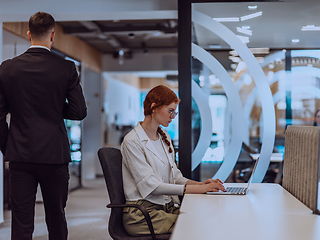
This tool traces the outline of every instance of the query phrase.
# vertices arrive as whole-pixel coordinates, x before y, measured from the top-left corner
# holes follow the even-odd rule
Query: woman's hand
[[[187,185],[186,189],[186,193],[198,194],[210,192],[218,192],[219,190],[224,191],[226,191],[223,185],[221,180],[217,179],[218,180],[209,179],[199,185]]]
[[[206,185],[203,185],[207,187],[206,192],[216,192],[220,191],[220,190],[224,192],[226,191],[224,186],[223,185],[222,181],[218,179],[216,180],[211,179],[214,180],[210,182],[205,184]]]
[[[215,183],[219,183],[223,184],[223,182],[219,179],[208,179],[204,182],[201,183],[204,184]]]

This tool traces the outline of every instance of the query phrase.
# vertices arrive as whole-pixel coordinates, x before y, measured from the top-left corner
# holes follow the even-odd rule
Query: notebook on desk
[[[259,157],[255,162],[255,164],[250,178],[248,182],[246,187],[228,187],[226,188],[226,192],[218,191],[220,192],[207,192],[207,194],[214,195],[246,195],[247,191],[248,192],[250,185],[251,184],[253,175],[256,169],[256,167],[258,163]]]

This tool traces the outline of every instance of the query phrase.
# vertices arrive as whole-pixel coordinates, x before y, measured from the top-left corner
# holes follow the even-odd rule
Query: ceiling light
[[[269,81],[272,81],[274,77],[274,75],[275,75],[273,71],[268,71],[267,78]]]
[[[237,64],[234,63],[230,65],[233,70],[236,69],[237,65]]]
[[[254,54],[269,54],[269,50],[271,49],[268,48],[249,48],[250,51]]]
[[[98,36],[97,37],[100,39],[105,39],[109,38],[105,35],[101,33],[96,35]]]
[[[237,27],[237,31],[244,34],[251,35],[252,35],[252,31],[247,29],[242,29],[244,28]]]
[[[297,43],[301,40],[298,39],[292,39],[292,43]]]
[[[220,49],[223,47],[221,45],[215,44],[212,44],[208,45],[208,48],[211,49]]]
[[[249,11],[250,10],[254,10],[257,9],[257,5],[253,5],[255,6],[248,6]]]
[[[118,53],[119,55],[119,61],[118,61],[120,65],[123,65],[124,61],[123,60],[124,56],[124,52],[121,48]]]
[[[287,102],[281,101],[276,104],[278,109],[281,110],[285,110],[286,108],[286,103]]]
[[[239,62],[237,67],[235,71],[238,73],[239,73],[244,70],[246,69],[246,65],[245,62]]]
[[[239,57],[229,56],[229,59],[236,63],[241,61],[241,59]]]
[[[128,36],[129,39],[134,39],[135,38],[135,34],[133,33],[129,33]]]
[[[246,15],[240,18],[241,20],[242,21],[243,21],[257,17],[262,15],[262,11],[258,12],[252,14]]]
[[[248,74],[244,74],[243,79],[243,83],[248,86],[249,85],[252,83],[252,77]]]
[[[241,42],[245,43],[245,44],[250,42],[249,37],[239,35],[235,35],[241,40]]]
[[[215,85],[219,83],[220,82],[218,78],[214,75],[209,75],[209,81],[211,85]]]
[[[303,26],[301,30],[304,31],[320,31],[320,26],[310,25],[306,25],[308,26]]]
[[[264,63],[264,57],[256,57],[256,59],[258,62],[259,63]]]
[[[242,26],[242,29],[250,29],[250,26]]]
[[[240,22],[239,17],[232,17],[228,18],[212,18],[215,20],[219,22],[239,22],[239,20]]]
[[[229,50],[229,54],[234,56],[238,56],[238,53],[234,50],[230,51]]]
[[[271,63],[268,65],[269,69],[272,69],[276,66],[272,63]]]

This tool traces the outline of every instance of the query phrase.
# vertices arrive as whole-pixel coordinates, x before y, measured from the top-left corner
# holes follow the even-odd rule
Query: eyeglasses
[[[174,112],[174,110],[169,110],[166,108],[165,108],[168,112],[170,115],[169,114],[170,118],[174,119],[177,115],[178,113],[179,112]]]

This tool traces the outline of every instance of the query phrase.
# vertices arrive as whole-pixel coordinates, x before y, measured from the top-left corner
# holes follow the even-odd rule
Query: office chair
[[[288,126],[285,135],[285,151],[284,158],[283,181],[283,187],[308,207],[315,213],[319,213],[317,208],[318,194],[318,182],[319,160],[320,128],[312,126]]]
[[[110,200],[111,203],[106,206],[111,209],[111,214],[110,214],[108,230],[111,237],[116,240],[149,240],[164,239],[168,240],[171,234],[163,234],[155,235],[152,223],[148,212],[144,206],[137,204],[125,204],[126,200],[124,195],[122,173],[122,156],[120,150],[115,148],[106,147],[99,149],[98,154],[99,160],[102,167],[103,172]],[[132,236],[127,233],[124,228],[122,219],[123,211],[123,207],[129,207],[137,207],[142,213],[145,217],[150,231],[150,235],[144,236]]]
[[[241,151],[239,157],[232,173],[232,178],[233,182],[237,182],[237,179],[247,183],[250,178],[255,161],[254,162],[252,158],[250,155],[252,154],[259,153],[259,150],[250,146],[249,146],[243,142]],[[239,171],[238,175],[236,172],[238,172]]]

